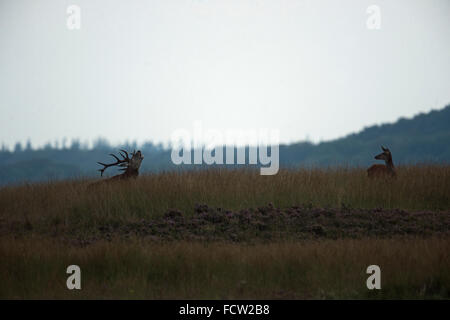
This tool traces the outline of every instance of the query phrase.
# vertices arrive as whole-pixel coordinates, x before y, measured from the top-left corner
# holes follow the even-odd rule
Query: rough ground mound
[[[347,238],[407,236],[425,237],[434,236],[450,236],[450,212],[409,212],[398,209],[389,210],[385,209],[317,208],[305,206],[301,207],[277,208],[270,204],[268,206],[237,211],[232,211],[221,208],[213,208],[206,205],[196,205],[193,214],[187,214],[175,209],[169,210],[161,218],[120,225],[112,225],[106,224],[99,227],[96,238],[109,239],[116,236],[123,237],[133,236],[150,238],[156,241],[186,240],[243,242],[252,241],[270,241],[284,239],[311,239],[326,238],[330,239]]]

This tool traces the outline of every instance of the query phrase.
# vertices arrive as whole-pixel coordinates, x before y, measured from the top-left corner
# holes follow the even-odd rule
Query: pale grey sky
[[[169,141],[172,132],[180,128],[192,130],[194,121],[200,120],[205,128],[229,129],[262,128],[279,129],[282,143],[303,140],[307,136],[314,141],[334,139],[376,123],[391,122],[400,117],[443,107],[450,102],[450,0],[343,0],[339,1],[265,0],[129,0],[125,1],[87,0],[0,0],[0,140],[11,147],[17,141],[25,142],[29,137],[35,147],[50,141],[77,138],[91,141],[100,136],[114,143],[126,141]],[[66,25],[68,6],[73,4],[81,7],[81,29],[69,31]],[[381,30],[369,30],[366,25],[368,5],[378,5],[381,10]]]

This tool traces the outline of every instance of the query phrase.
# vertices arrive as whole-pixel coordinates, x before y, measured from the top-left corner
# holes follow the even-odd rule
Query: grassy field
[[[325,169],[281,170],[276,176],[261,176],[255,171],[210,170],[140,176],[137,180],[89,187],[92,181],[86,180],[57,182],[0,188],[0,298],[184,298],[227,299],[252,298],[309,299],[320,298],[450,298],[450,166],[400,166],[396,180],[368,180],[365,170],[343,168]],[[76,264],[82,268],[82,291],[69,291],[65,286],[66,266]],[[366,289],[366,267],[372,264],[380,265],[382,272],[382,289],[373,291]]]
[[[240,244],[212,243],[208,244],[179,242],[158,244],[133,239],[127,242],[98,242],[87,247],[70,247],[53,241],[33,238],[17,242],[14,238],[2,241],[0,249],[2,260],[0,264],[1,283],[0,298],[59,298],[67,298],[188,299],[279,299],[394,298],[448,298],[450,294],[450,243],[449,239],[329,240],[248,245]],[[66,287],[66,267],[75,263],[81,267],[82,289],[69,291]],[[369,291],[366,286],[366,267],[377,263],[381,269],[381,290]]]

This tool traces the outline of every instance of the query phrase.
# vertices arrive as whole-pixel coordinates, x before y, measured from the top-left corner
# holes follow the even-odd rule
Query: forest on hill
[[[350,134],[342,138],[315,144],[310,142],[302,142],[279,146],[280,168],[345,166],[367,166],[377,161],[372,158],[380,151],[381,144],[391,149],[395,165],[426,163],[450,163],[450,104],[442,109],[419,114],[410,119],[401,118],[394,123],[369,126],[357,133]],[[174,165],[171,160],[171,150],[160,145],[150,142],[139,145],[135,143],[113,146],[103,139],[98,139],[92,148],[83,147],[76,139],[70,146],[58,147],[49,144],[39,149],[32,148],[30,142],[24,147],[18,142],[12,151],[3,147],[0,151],[0,185],[61,179],[99,176],[97,161],[107,162],[113,160],[108,154],[115,153],[120,149],[132,150],[140,149],[145,157],[141,167],[141,173],[157,172],[175,170],[183,170],[198,169],[199,165]],[[226,165],[228,169],[234,166]]]

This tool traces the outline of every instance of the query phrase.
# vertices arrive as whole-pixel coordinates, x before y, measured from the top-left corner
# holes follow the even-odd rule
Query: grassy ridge
[[[305,204],[316,207],[391,208],[399,208],[407,210],[448,210],[450,206],[450,166],[414,166],[398,168],[398,178],[391,181],[380,180],[370,181],[364,169],[342,169],[281,171],[276,176],[262,176],[256,171],[245,171],[211,170],[178,173],[174,172],[143,176],[136,180],[124,183],[104,184],[94,188],[87,188],[89,181],[62,182],[13,187],[0,188],[0,221],[28,222],[30,227],[44,223],[56,226],[66,225],[72,223],[90,225],[98,221],[112,220],[117,221],[136,221],[140,219],[161,216],[169,209],[175,208],[187,213],[192,213],[196,204],[201,204],[235,210],[261,206],[271,203],[278,207],[286,207]]]

